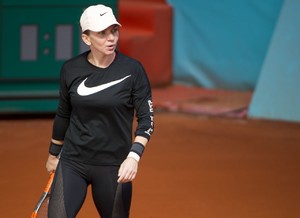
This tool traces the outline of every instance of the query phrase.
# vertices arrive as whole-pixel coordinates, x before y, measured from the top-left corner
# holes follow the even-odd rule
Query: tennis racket
[[[47,218],[49,198],[50,196],[50,190],[53,180],[54,176],[54,172],[52,172],[45,188],[43,193],[35,207],[33,212],[31,216],[31,218]]]

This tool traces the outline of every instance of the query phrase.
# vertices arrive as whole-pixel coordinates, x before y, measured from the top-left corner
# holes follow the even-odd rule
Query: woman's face
[[[115,51],[119,37],[119,26],[117,25],[113,25],[100,32],[95,32],[91,31],[90,30],[88,35],[83,34],[83,40],[89,45],[92,52],[95,52],[100,53],[104,55],[109,55],[113,53]]]

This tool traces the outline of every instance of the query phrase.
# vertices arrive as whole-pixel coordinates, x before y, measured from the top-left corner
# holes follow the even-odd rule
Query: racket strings
[[[47,218],[48,216],[48,209],[50,196],[50,192],[49,195],[48,193],[45,199],[41,205],[37,213],[37,216],[35,217],[40,218]]]

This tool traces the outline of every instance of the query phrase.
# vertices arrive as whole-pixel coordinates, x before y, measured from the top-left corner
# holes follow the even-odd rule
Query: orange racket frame
[[[33,212],[31,216],[31,218],[37,218],[39,209],[41,208],[41,206],[45,200],[49,193],[53,180],[54,176],[54,172],[53,171],[50,175],[50,177],[45,188],[43,193],[35,207]]]

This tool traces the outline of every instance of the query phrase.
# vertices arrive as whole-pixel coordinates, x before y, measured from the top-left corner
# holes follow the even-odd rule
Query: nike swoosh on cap
[[[128,75],[121,79],[113,81],[103,84],[93,87],[86,87],[85,85],[85,81],[89,78],[87,78],[81,82],[77,89],[77,93],[81,96],[86,96],[91,95],[106,89],[119,83],[120,83],[132,75]]]

